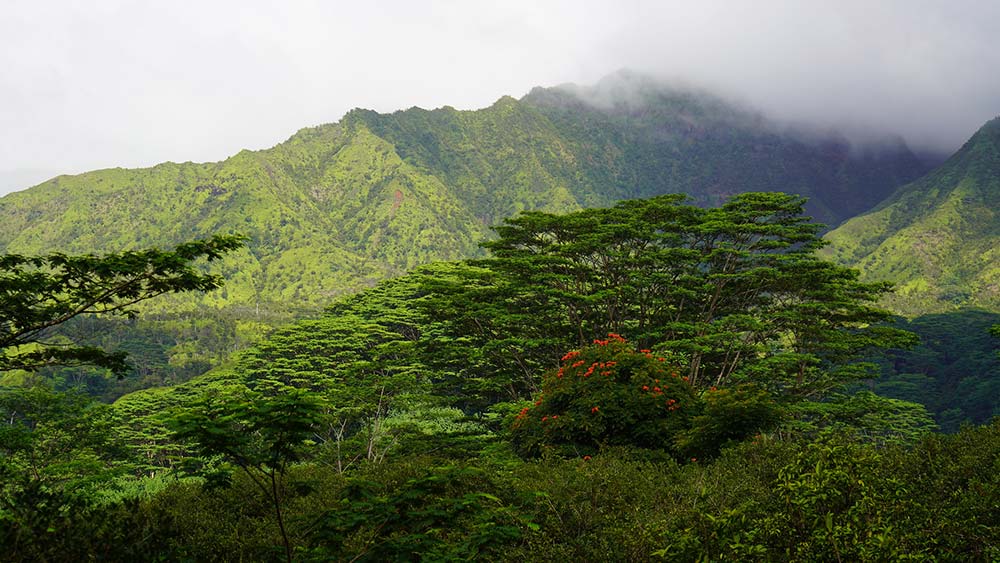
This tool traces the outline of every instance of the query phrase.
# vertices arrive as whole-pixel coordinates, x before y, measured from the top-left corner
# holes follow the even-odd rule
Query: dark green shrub
[[[691,427],[677,435],[677,447],[685,456],[702,459],[716,456],[724,445],[745,440],[773,427],[781,420],[782,414],[776,402],[769,393],[751,385],[740,385],[735,387],[718,389],[712,388],[702,395],[702,411],[690,420]]]

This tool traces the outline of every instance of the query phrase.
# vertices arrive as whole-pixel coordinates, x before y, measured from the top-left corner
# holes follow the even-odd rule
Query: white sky
[[[164,161],[215,161],[240,151],[274,146],[302,127],[335,121],[354,106],[382,111],[451,105],[465,110],[486,106],[505,93],[519,97],[533,86],[591,82],[625,67],[702,86],[749,103],[778,118],[813,121],[848,129],[902,134],[913,146],[953,151],[986,120],[1000,114],[1000,1],[849,0],[643,1],[500,1],[171,0],[0,0],[0,193],[32,185],[54,175],[115,166],[147,166]]]

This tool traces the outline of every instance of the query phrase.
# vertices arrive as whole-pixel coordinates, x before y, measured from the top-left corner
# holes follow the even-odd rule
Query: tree
[[[208,394],[192,407],[181,411],[170,421],[177,439],[193,443],[196,453],[207,458],[218,456],[240,468],[264,494],[274,509],[287,560],[292,562],[292,545],[284,522],[283,505],[286,494],[286,476],[289,465],[300,458],[302,445],[312,436],[321,416],[322,406],[315,394],[304,390],[287,387],[270,396],[245,389],[241,392],[232,391],[214,396]],[[215,471],[203,472],[198,460],[189,460],[192,471],[224,483],[228,482],[228,473]]]
[[[98,365],[122,374],[127,368],[124,354],[105,351],[95,347],[79,346],[52,339],[56,328],[71,319],[88,314],[135,317],[137,303],[165,293],[211,290],[222,286],[221,276],[201,272],[194,263],[200,259],[214,261],[243,244],[244,237],[236,235],[218,235],[211,238],[182,244],[169,251],[150,249],[109,254],[72,256],[60,253],[37,256],[14,254],[0,255],[0,371],[17,369],[30,370],[52,365]]]
[[[817,234],[821,227],[802,214],[803,198],[781,193],[747,193],[736,196],[718,208],[704,209],[682,204],[683,196],[673,195],[623,202],[609,209],[588,209],[564,215],[526,212],[497,228],[498,239],[484,244],[494,257],[471,262],[480,270],[456,271],[460,280],[427,286],[442,297],[426,300],[437,311],[451,336],[469,339],[479,346],[503,345],[495,356],[518,359],[507,371],[523,366],[554,368],[561,349],[585,345],[611,331],[627,336],[640,347],[684,355],[684,372],[696,388],[720,387],[753,381],[775,391],[798,396],[821,395],[840,384],[870,375],[870,367],[861,361],[872,348],[907,345],[913,339],[907,332],[880,325],[891,316],[874,304],[891,286],[859,282],[856,272],[819,259],[813,252],[824,244]],[[511,376],[513,394],[522,396],[533,390],[530,382]]]

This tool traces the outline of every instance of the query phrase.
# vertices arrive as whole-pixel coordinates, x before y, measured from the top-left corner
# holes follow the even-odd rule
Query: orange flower
[[[593,406],[591,410],[591,413],[596,413],[599,411],[599,407],[597,406]]]

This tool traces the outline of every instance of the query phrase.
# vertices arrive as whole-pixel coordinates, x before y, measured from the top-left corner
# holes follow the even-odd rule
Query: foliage
[[[718,459],[681,464],[625,448],[608,448],[588,460],[552,458],[497,465],[488,456],[459,465],[432,458],[396,457],[382,464],[361,466],[345,475],[324,464],[291,466],[289,479],[313,485],[285,497],[288,532],[300,559],[434,560],[471,557],[516,561],[615,560],[744,560],[833,561],[898,560],[992,561],[1000,554],[1000,522],[995,508],[1000,500],[1000,425],[966,428],[957,434],[926,436],[913,447],[877,446],[842,435],[810,440],[785,440],[772,433],[723,449]],[[156,486],[151,493],[98,504],[56,501],[66,511],[51,510],[50,493],[33,491],[23,499],[32,502],[21,527],[0,525],[0,539],[9,560],[60,559],[58,554],[119,560],[272,560],[279,557],[272,547],[280,544],[273,508],[243,473],[235,475],[232,488],[207,490],[195,483],[178,481]]]
[[[752,437],[759,438],[762,432],[771,431],[782,419],[784,414],[775,400],[768,392],[751,385],[740,385],[721,389],[711,388],[701,396],[702,407],[699,413],[692,418],[689,428],[680,433],[676,440],[677,448],[687,457],[698,459],[707,459],[717,456],[722,448],[728,445],[744,441]]]
[[[831,431],[853,435],[857,440],[881,445],[890,444],[911,445],[939,429],[931,416],[922,404],[879,396],[872,392],[863,390],[852,394],[834,394],[821,401],[807,401],[790,406],[790,419],[781,427],[781,432],[793,435],[802,435],[814,438]]]
[[[114,423],[109,408],[79,393],[57,393],[43,386],[0,388],[0,500],[10,507],[10,498],[27,489],[54,491],[70,497],[83,495],[129,466],[122,464],[123,444],[116,440],[111,430]]]
[[[882,376],[873,382],[873,390],[880,395],[925,404],[943,431],[956,432],[963,423],[983,424],[1000,414],[1000,342],[987,331],[1000,320],[1000,315],[982,310],[966,309],[949,313],[931,314],[897,322],[897,326],[913,332],[919,336],[920,344],[911,350],[889,350],[882,360]]]
[[[498,488],[486,473],[476,468],[446,466],[430,468],[427,472],[408,480],[395,490],[384,491],[386,485],[357,478],[351,481],[337,507],[322,515],[310,541],[313,547],[307,551],[307,559],[324,560],[349,558],[355,561],[452,561],[502,557],[504,545],[519,540],[526,523],[518,513],[496,496],[483,490]]]
[[[0,396],[0,471],[0,540],[12,560],[75,558],[123,560],[425,559],[556,560],[820,560],[993,559],[999,556],[1000,424],[964,430],[955,436],[933,436],[933,421],[921,405],[864,392],[829,393],[868,374],[877,347],[911,340],[896,327],[878,325],[888,314],[871,304],[887,286],[858,282],[855,272],[815,259],[816,231],[801,214],[801,200],[784,194],[739,195],[717,209],[698,209],[670,196],[563,215],[525,213],[499,229],[492,259],[429,266],[332,304],[322,316],[292,323],[219,368],[171,388],[143,390],[123,397],[111,407],[42,388],[19,389]],[[643,349],[636,351],[617,333],[594,336],[609,327],[627,330]],[[163,477],[171,466],[201,479]],[[517,402],[537,389],[535,404]]]

